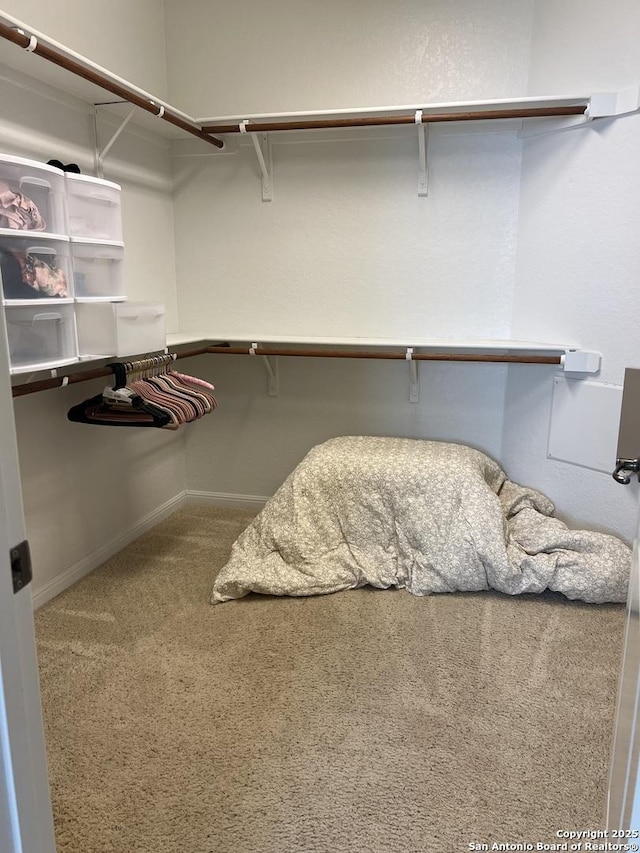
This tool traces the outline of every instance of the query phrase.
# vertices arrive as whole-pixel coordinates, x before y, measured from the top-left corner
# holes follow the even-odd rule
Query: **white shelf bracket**
[[[135,107],[131,109],[101,151],[98,149],[98,130],[97,126],[98,106],[94,107],[95,133],[96,148],[95,152],[96,156],[96,171],[99,178],[104,178],[104,160],[114,144],[122,133],[136,112]]]
[[[278,361],[277,356],[270,358],[266,356],[262,356],[263,361],[267,375],[267,395],[273,397],[278,397],[279,393],[279,380]]]
[[[415,111],[415,122],[417,126],[418,138],[418,197],[426,197],[428,194],[428,180],[427,157],[428,131],[428,125],[425,125],[422,120],[422,110]]]
[[[278,360],[277,356],[269,357],[265,355],[261,356],[267,376],[267,392],[268,396],[275,397],[279,396],[279,379]],[[249,354],[255,356],[258,348],[258,342],[253,342],[249,350]]]
[[[593,94],[590,99],[590,103],[585,115],[588,119],[592,119],[602,117],[610,117],[628,114],[635,112],[640,108],[640,89],[636,87],[617,92],[601,93]]]
[[[586,114],[566,117],[530,119],[523,121],[520,129],[517,133],[518,139],[527,139],[537,137],[549,136],[575,129],[584,128],[590,126],[591,122],[590,118]]]
[[[272,149],[269,134],[265,133],[249,133],[255,150],[262,176],[262,202],[272,201],[273,197],[273,178]],[[239,124],[240,134],[248,134],[247,125],[250,120],[244,120]]]
[[[576,128],[590,127],[594,119],[611,118],[633,114],[640,109],[640,86],[616,92],[604,92],[592,94],[584,114],[553,119],[530,119],[523,123],[521,129],[518,133],[518,137],[524,139],[555,134]]]
[[[405,357],[408,363],[409,367],[410,384],[409,387],[409,402],[414,403],[419,403],[419,388],[418,363],[413,358],[413,348],[407,348],[406,350]]]
[[[579,350],[567,350],[561,357],[561,364],[565,373],[580,374],[595,374],[599,372],[603,355],[599,352]]]

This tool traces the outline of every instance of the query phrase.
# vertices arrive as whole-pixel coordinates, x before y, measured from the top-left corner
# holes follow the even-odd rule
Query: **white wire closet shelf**
[[[206,132],[224,134],[231,133],[283,131],[400,124],[435,123],[458,121],[481,121],[543,117],[580,116],[586,119],[619,114],[623,111],[632,111],[638,107],[633,92],[628,96],[623,93],[588,94],[527,97],[396,105],[269,113],[250,113],[212,117],[202,117],[195,119]]]
[[[194,332],[167,335],[167,348],[196,343],[211,353],[242,355],[343,358],[404,359],[411,363],[422,361],[443,361],[544,364],[561,366],[565,371],[577,375],[593,374],[599,372],[602,355],[598,352],[584,350],[574,345],[506,339],[463,339],[351,337],[334,337],[279,335],[245,335],[241,334],[221,335]]]
[[[267,374],[267,391],[270,396],[278,396],[278,360],[279,356],[325,358],[388,359],[405,361],[409,370],[409,402],[416,403],[419,399],[418,365],[420,361],[446,361],[527,364],[558,366],[575,376],[597,373],[600,367],[601,354],[555,344],[508,340],[492,340],[412,339],[413,345],[407,345],[406,339],[285,336],[264,336],[261,343],[246,336],[218,336],[196,332],[168,334],[165,353],[189,344],[189,349],[177,349],[173,357],[180,359],[208,354],[258,357],[263,364]],[[110,368],[105,366],[14,385],[12,391],[14,397],[51,389],[110,375]]]
[[[212,135],[216,129],[219,134],[336,127],[350,127],[392,124],[428,123],[440,121],[463,121],[539,117],[580,116],[586,120],[629,113],[639,109],[638,88],[622,92],[589,94],[585,93],[562,95],[406,105],[310,110],[296,112],[243,114],[209,118],[194,118],[182,111],[53,39],[26,23],[0,10],[0,37],[5,40],[0,55],[0,60],[7,64],[94,104],[105,103],[105,91],[139,108],[148,117],[163,119],[152,123],[159,135],[175,136],[176,129],[187,132],[218,148],[223,146],[223,141]]]
[[[332,336],[280,335],[256,333],[219,333],[215,330],[211,332],[194,332],[172,333],[167,335],[167,344],[169,348],[186,344],[204,341],[251,342],[274,345],[369,347],[401,347],[410,346],[432,350],[484,352],[521,352],[563,354],[568,350],[578,349],[575,345],[564,343],[535,342],[507,339],[486,339],[401,337]]]

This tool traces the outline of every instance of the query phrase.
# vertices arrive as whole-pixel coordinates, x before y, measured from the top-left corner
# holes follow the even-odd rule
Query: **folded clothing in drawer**
[[[67,229],[64,172],[56,168],[33,161],[8,155],[0,155],[0,229],[23,231],[46,231],[50,233],[65,233]]]
[[[0,235],[0,268],[4,299],[31,299],[70,298],[73,294],[69,242],[68,238],[61,237],[50,239],[32,234],[23,233],[10,236]]]
[[[12,373],[16,373],[69,364],[77,360],[77,349],[73,305],[71,301],[62,304],[53,300],[33,305],[5,305],[8,340]]]

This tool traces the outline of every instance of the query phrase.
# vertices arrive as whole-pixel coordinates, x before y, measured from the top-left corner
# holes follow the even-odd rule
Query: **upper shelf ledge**
[[[97,87],[114,95],[156,117],[219,148],[225,143],[205,132],[193,118],[153,95],[143,90],[35,29],[0,10],[0,37],[29,53],[38,56]],[[38,77],[37,66],[32,72],[34,76]],[[98,101],[92,96],[93,103]]]
[[[557,364],[562,366],[565,372],[578,376],[598,373],[601,365],[602,353],[580,349],[574,345],[503,339],[459,339],[343,337],[267,335],[219,335],[193,332],[168,334],[167,349],[194,343],[211,348],[207,351],[232,354],[331,357],[405,358],[409,362],[418,360],[519,362]],[[279,348],[283,345],[290,345],[285,349]],[[221,340],[226,343],[219,348]],[[335,347],[349,348],[336,350]]]
[[[459,350],[489,352],[504,351],[561,354],[568,350],[576,350],[575,346],[564,343],[535,342],[509,339],[433,338],[407,337],[399,338],[290,335],[218,333],[212,332],[186,332],[167,334],[167,343],[169,347],[198,342],[226,341],[231,342],[251,342],[256,341],[262,344],[280,344],[321,346],[392,347],[411,347],[435,350]]]
[[[431,123],[569,116],[583,116],[585,120],[620,115],[636,111],[640,106],[640,90],[636,88],[620,92],[600,93],[588,95],[531,97],[408,105],[264,114],[249,114],[195,119],[206,133],[217,134],[356,127],[363,126]]]

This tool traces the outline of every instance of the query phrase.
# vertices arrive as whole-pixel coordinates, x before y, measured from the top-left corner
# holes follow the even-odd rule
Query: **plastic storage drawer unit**
[[[11,231],[35,231],[56,234],[67,234],[65,182],[65,173],[59,169],[33,161],[7,155],[0,155],[0,233]]]
[[[124,259],[124,244],[113,242],[95,243],[74,238],[71,242],[71,250],[73,261],[75,293],[77,298],[107,301],[121,301],[126,299],[124,288],[123,263]]]
[[[34,371],[70,364],[78,360],[74,316],[74,307],[71,301],[63,303],[53,300],[43,301],[37,304],[5,305],[5,312],[12,373],[18,373]]]
[[[69,238],[61,236],[49,237],[42,234],[23,232],[13,232],[12,234],[0,233],[0,274],[2,278],[3,296],[5,300],[20,300],[65,299],[73,296],[73,281]]]
[[[71,237],[118,242],[122,242],[121,189],[118,184],[93,177],[66,172],[67,205],[69,222],[69,233]]]
[[[132,356],[162,350],[166,347],[165,316],[164,304],[158,303],[111,303],[77,300],[75,305],[80,357]]]

